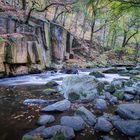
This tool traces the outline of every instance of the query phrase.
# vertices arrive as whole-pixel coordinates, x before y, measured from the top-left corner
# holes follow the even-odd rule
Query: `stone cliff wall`
[[[0,17],[0,72],[1,76],[18,75],[32,73],[37,73],[42,71],[50,67],[55,67],[60,65],[67,59],[69,59],[69,57],[72,53],[73,36],[66,30],[62,27],[56,24],[50,22],[41,18],[32,17],[29,22],[28,25],[23,24],[19,19],[13,16],[9,15],[1,14]]]

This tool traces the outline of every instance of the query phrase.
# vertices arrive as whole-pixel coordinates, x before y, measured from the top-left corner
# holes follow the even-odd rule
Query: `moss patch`
[[[79,95],[76,93],[72,92],[71,94],[70,92],[68,99],[71,101],[79,100],[80,99],[80,95]]]

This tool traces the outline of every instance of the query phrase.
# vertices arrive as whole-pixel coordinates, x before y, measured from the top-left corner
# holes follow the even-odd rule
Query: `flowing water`
[[[22,76],[10,78],[1,79],[0,82],[0,140],[21,140],[22,136],[27,132],[37,127],[36,123],[39,115],[40,115],[39,108],[43,106],[27,106],[23,105],[23,101],[28,98],[42,99],[51,100],[49,99],[54,99],[61,100],[62,97],[59,97],[59,95],[50,96],[46,96],[42,94],[45,87],[44,85],[47,81],[54,80],[60,84],[62,83],[62,79],[67,76],[70,76],[66,74],[56,73],[47,72],[47,73],[38,74]],[[76,140],[98,140],[102,134],[98,133],[93,134],[86,132],[87,133],[84,137],[81,133],[76,134]],[[129,140],[124,136],[117,132],[115,132],[109,135],[115,139],[113,140]],[[106,80],[110,82],[115,78],[125,78],[118,75],[107,74],[105,78],[101,78],[102,81]],[[59,124],[60,117],[64,115],[73,114],[73,112],[71,111],[66,113],[54,114],[56,119],[56,123]],[[90,72],[88,71],[80,71],[80,74],[87,74]],[[109,108],[107,112],[112,112],[113,108]],[[129,77],[124,77],[127,78]]]

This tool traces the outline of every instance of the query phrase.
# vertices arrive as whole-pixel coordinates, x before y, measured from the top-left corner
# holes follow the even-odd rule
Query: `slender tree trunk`
[[[22,9],[25,10],[26,10],[27,6],[26,8],[26,0],[22,0]]]

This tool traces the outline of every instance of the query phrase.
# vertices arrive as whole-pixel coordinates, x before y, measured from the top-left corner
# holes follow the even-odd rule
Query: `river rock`
[[[42,136],[43,135],[43,131],[45,128],[45,126],[40,126],[42,127],[39,127],[27,133],[22,137],[25,138],[33,138],[31,137],[39,135]]]
[[[91,112],[84,107],[82,107],[84,106],[80,107],[76,110],[75,114],[76,116],[80,116],[88,125],[93,126],[96,122],[96,116]]]
[[[138,136],[140,133],[140,120],[121,120],[117,121],[114,121],[113,124],[115,128],[116,128],[123,133],[129,136]]]
[[[105,100],[101,99],[96,99],[93,103],[96,109],[103,110],[107,108],[107,104]]]
[[[109,103],[113,105],[118,104],[118,100],[117,97],[113,96],[111,96],[110,100],[109,98]]]
[[[126,68],[110,68],[108,69],[103,71],[103,73],[115,74],[118,73],[126,73],[127,72]]]
[[[114,105],[118,103],[118,101],[117,97],[116,97],[112,95],[108,92],[105,92],[104,94],[105,98],[110,104]]]
[[[65,116],[61,117],[61,125],[70,127],[74,129],[75,131],[79,131],[84,129],[85,127],[85,123],[81,117],[77,116]]]
[[[75,136],[73,128],[67,126],[55,125],[56,126],[49,127],[43,130],[43,134],[44,138],[49,138],[54,136],[59,133],[62,133],[66,139],[70,140],[74,138]]]
[[[125,87],[124,90],[125,93],[133,95],[136,95],[136,91],[135,91],[134,87]]]
[[[83,100],[93,100],[98,94],[97,87],[99,82],[94,76],[82,75],[77,75],[73,76],[69,76],[63,79],[62,85],[61,92],[64,96],[65,98],[73,101],[76,100],[80,100],[78,99]]]
[[[53,88],[48,88],[44,90],[43,89],[43,94],[49,96],[49,95],[53,95],[53,94],[58,92],[58,90]]]
[[[43,138],[36,137],[34,136],[26,135],[22,137],[22,140],[43,140]]]
[[[54,122],[55,119],[53,115],[41,115],[38,120],[37,124],[42,125],[46,125],[46,124]]]
[[[94,128],[96,128],[94,129],[102,132],[110,132],[112,130],[113,126],[105,117],[99,117],[97,120],[97,122]]]
[[[111,122],[122,120],[124,120],[118,115],[114,115],[109,118]]]
[[[129,94],[124,94],[124,97],[125,101],[130,101],[134,99],[134,96]]]
[[[133,75],[138,75],[139,74],[139,70],[130,70],[129,73]]]
[[[111,137],[107,136],[102,136],[101,140],[113,140]]]
[[[111,85],[105,85],[105,91],[107,92],[114,93],[115,91],[115,87],[114,86],[110,84]]]
[[[120,80],[113,80],[111,83],[111,85],[115,87],[115,89],[119,89],[122,88],[123,84],[124,83]]]
[[[60,73],[69,74],[79,74],[79,73],[78,69],[73,68],[71,69],[64,69],[60,70]]]
[[[65,100],[60,101],[55,103],[51,105],[48,105],[48,106],[41,109],[41,111],[46,112],[60,111],[61,112],[68,110],[69,110],[70,106],[71,106],[71,102],[65,99]]]
[[[122,118],[126,119],[130,119],[135,120],[140,119],[140,104],[135,103],[133,104],[123,104],[119,105],[116,111]]]
[[[94,76],[97,78],[104,78],[105,77],[103,73],[102,75],[102,73],[97,71],[94,71],[88,74]]]
[[[50,104],[50,102],[46,100],[38,99],[26,99],[23,103],[24,105],[37,104],[37,105],[46,104],[46,105]]]
[[[114,94],[113,92],[113,96],[117,97],[119,100],[123,100],[124,98],[124,91],[122,90],[117,90]]]
[[[57,82],[53,81],[50,81],[48,82],[44,85],[48,88],[52,88],[55,87],[59,85]]]
[[[137,95],[140,95],[140,82],[137,83],[132,86],[136,89],[135,90]]]

